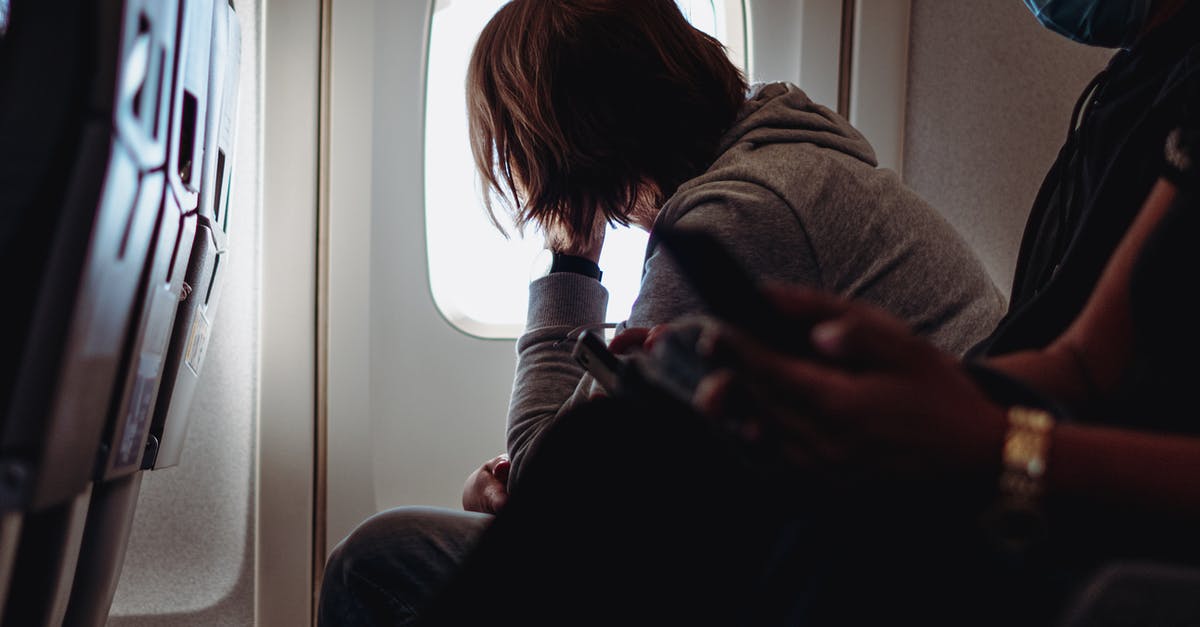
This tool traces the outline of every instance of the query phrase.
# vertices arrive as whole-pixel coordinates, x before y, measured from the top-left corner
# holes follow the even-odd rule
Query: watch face
[[[544,248],[537,253],[532,262],[530,272],[530,281],[547,276],[550,272],[553,262],[553,254],[548,248]]]

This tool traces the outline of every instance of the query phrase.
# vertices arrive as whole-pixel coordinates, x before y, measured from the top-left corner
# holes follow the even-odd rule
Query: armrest
[[[1069,605],[1059,627],[1129,627],[1151,625],[1158,627],[1179,627],[1200,625],[1200,568],[1188,567],[1150,562],[1124,562],[1113,564],[1100,570]]]

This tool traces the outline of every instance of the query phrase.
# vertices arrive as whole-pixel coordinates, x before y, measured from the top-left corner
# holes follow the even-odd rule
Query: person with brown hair
[[[646,328],[707,310],[653,237],[656,228],[675,227],[704,231],[720,240],[755,280],[771,280],[823,289],[872,304],[898,316],[939,347],[958,355],[982,338],[1001,316],[1003,299],[959,234],[891,171],[878,168],[872,146],[848,122],[787,82],[749,86],[718,41],[691,26],[672,0],[512,0],[495,15],[479,36],[468,69],[467,96],[471,144],[494,224],[538,229],[555,258],[549,273],[531,283],[526,331],[517,342],[518,364],[508,415],[508,455],[488,462],[467,480],[464,507],[491,514],[520,485],[526,458],[561,413],[596,393],[592,379],[571,356],[577,330],[604,325],[607,297],[598,263],[609,224],[631,225],[650,231],[640,290],[626,324]],[[335,550],[327,566],[322,601],[323,620],[366,621],[404,622],[444,582],[490,517],[469,512],[403,508],[379,514],[362,525]]]
[[[873,150],[863,136],[838,115],[811,100],[798,87],[781,82],[749,88],[719,42],[689,25],[672,1],[580,0],[557,2],[518,0],[503,7],[483,30],[472,55],[467,80],[469,126],[475,163],[489,194],[505,206],[516,227],[536,226],[557,260],[549,275],[532,282],[526,331],[518,342],[519,361],[509,415],[510,486],[519,485],[523,459],[559,410],[591,395],[591,380],[571,357],[571,331],[604,323],[607,296],[597,267],[607,223],[630,224],[651,232],[639,294],[627,321],[628,326],[650,326],[706,309],[656,243],[653,229],[667,225],[715,234],[753,277],[817,287],[875,304],[904,319],[942,348],[958,353],[975,343],[997,321],[1003,300],[959,235],[890,171],[877,168]]]
[[[1083,43],[1123,48],[1080,96],[1065,145],[1042,187],[1023,236],[1010,313],[966,362],[937,349],[880,309],[814,290],[778,286],[773,299],[810,352],[800,355],[727,326],[709,324],[696,351],[718,369],[699,387],[692,404],[663,408],[622,398],[597,400],[558,421],[531,462],[522,488],[477,543],[467,563],[429,614],[431,624],[472,624],[498,606],[524,624],[1055,625],[1066,627],[1200,623],[1200,548],[1195,532],[1200,516],[1200,431],[1194,396],[1200,335],[1185,299],[1187,270],[1197,267],[1197,219],[1200,204],[1200,3],[1187,0],[1025,0],[1042,24]],[[600,456],[621,462],[596,469]]]
[[[1197,623],[1200,552],[1194,533],[1200,518],[1200,440],[1192,392],[1200,339],[1188,307],[1180,307],[1172,270],[1195,266],[1200,184],[1200,132],[1174,134],[1171,164],[1149,194],[1081,312],[1060,336],[1044,347],[967,363],[936,348],[879,308],[815,290],[776,284],[765,289],[777,311],[792,322],[793,341],[765,342],[755,331],[709,317],[673,323],[649,333],[632,333],[634,343],[654,343],[683,329],[698,329],[695,354],[710,370],[688,402],[648,387],[581,405],[547,431],[546,442],[530,460],[524,484],[475,545],[466,562],[424,615],[423,625],[507,624],[538,625],[1056,625],[1060,627]],[[605,467],[594,461],[608,454],[620,462]]]

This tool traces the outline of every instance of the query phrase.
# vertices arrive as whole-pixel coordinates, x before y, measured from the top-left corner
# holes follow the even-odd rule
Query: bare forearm
[[[1148,514],[1181,517],[1200,521],[1200,438],[1155,434],[1061,423],[1055,429],[1049,457],[1047,480],[1047,495],[1049,499],[1061,498],[1091,502],[1104,506],[1143,510]]]
[[[1086,414],[1095,390],[1078,356],[1063,348],[1051,347],[1040,351],[1025,351],[989,358],[986,362],[987,366],[1018,380],[1044,396],[1054,399],[1077,415]]]
[[[1078,423],[1060,422],[1053,433],[1047,477],[1048,497],[1093,503],[1097,505],[1137,509],[1160,514],[1183,515],[1200,520],[1200,438],[1099,427]],[[1085,420],[1103,409],[1102,397],[1077,357],[1064,350],[1045,350],[1016,353],[989,360],[988,365],[1017,379],[1041,393],[1056,400],[1073,412],[1073,418]]]

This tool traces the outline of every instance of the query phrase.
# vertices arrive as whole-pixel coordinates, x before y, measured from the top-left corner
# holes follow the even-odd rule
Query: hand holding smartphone
[[[716,318],[767,344],[798,355],[812,354],[807,333],[798,332],[793,322],[783,315],[757,286],[756,282],[718,241],[706,233],[659,227],[652,236],[673,258],[683,275]],[[610,394],[620,394],[648,383],[689,404],[695,387],[712,368],[695,350],[699,334],[698,327],[663,336],[650,353],[636,354],[625,362],[613,354],[599,335],[587,330],[580,336],[573,355]]]

